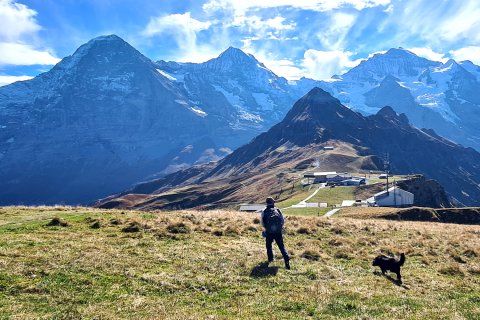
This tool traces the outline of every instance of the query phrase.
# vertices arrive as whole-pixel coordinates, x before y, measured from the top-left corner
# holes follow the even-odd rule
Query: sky
[[[110,34],[117,34],[152,60],[170,60],[188,62],[202,62],[215,57],[230,46],[237,47],[253,55],[278,75],[291,79],[306,77],[317,79],[327,79],[336,74],[342,74],[373,54],[393,48],[402,47],[431,60],[444,61],[452,58],[458,61],[470,60],[480,66],[480,0],[155,0],[0,0],[0,85],[30,78],[49,69],[62,58],[72,54],[81,45],[94,37]]]

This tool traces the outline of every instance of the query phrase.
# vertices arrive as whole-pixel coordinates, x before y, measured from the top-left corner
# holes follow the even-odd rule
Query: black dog
[[[400,271],[400,267],[405,263],[405,255],[406,254],[402,253],[399,260],[396,260],[396,259],[392,257],[388,257],[384,255],[377,256],[373,261],[372,266],[379,266],[381,269],[383,275],[386,271],[390,271],[396,273],[397,277],[397,282],[402,283]]]

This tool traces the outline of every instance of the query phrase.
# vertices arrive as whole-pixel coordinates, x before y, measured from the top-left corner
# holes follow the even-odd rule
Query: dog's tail
[[[400,266],[404,266],[403,265],[405,262],[405,254],[403,253],[401,253],[400,258],[398,262],[399,267]]]

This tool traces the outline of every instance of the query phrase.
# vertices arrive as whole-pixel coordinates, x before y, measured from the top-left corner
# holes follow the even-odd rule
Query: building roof
[[[264,208],[265,210],[266,205],[260,204],[243,204],[245,205],[241,205],[239,210],[242,211],[262,211]]]
[[[397,190],[397,192],[405,193],[409,194],[413,196],[413,193],[411,193],[396,186],[395,186],[388,188],[388,192],[387,194],[387,190],[382,191],[375,194],[366,201],[375,201],[375,199],[383,198],[388,197],[392,192],[393,194],[394,190]]]
[[[313,174],[316,176],[322,176],[333,175],[338,174],[334,171],[332,172],[314,172]]]

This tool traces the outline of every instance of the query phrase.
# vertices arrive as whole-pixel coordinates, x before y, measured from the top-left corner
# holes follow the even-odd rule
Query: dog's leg
[[[385,275],[386,269],[382,268],[381,267],[381,271],[383,275]]]
[[[397,277],[397,281],[400,283],[402,283],[400,271],[398,271],[397,273],[396,271]]]

